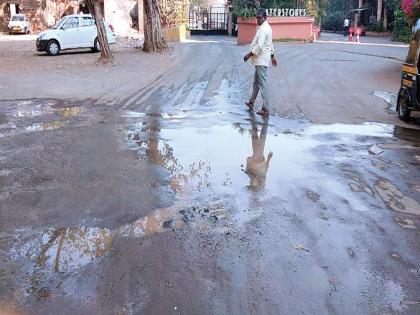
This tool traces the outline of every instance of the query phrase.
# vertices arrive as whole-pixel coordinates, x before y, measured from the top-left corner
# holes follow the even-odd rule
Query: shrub
[[[333,13],[335,14],[327,15],[324,20],[323,19],[322,28],[326,30],[337,31],[342,31],[343,27],[343,23],[345,18],[345,16],[344,12],[337,12]]]
[[[380,21],[376,21],[367,26],[366,30],[368,31],[375,32],[383,32],[384,30],[383,23]]]
[[[395,17],[395,21],[393,23],[393,27],[392,40],[406,42],[410,42],[411,38],[411,31],[407,21],[407,19],[403,11],[401,10],[396,10],[394,13]]]
[[[233,7],[233,11],[236,16],[244,17],[246,18],[255,17],[256,11],[259,6],[260,6],[260,2],[251,0],[232,0],[231,2]]]

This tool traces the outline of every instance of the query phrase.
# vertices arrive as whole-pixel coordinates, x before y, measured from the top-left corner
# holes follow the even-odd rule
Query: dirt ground
[[[0,36],[0,314],[386,314],[418,314],[420,310],[420,171],[420,131],[418,117],[405,124],[398,120],[394,108],[407,46],[384,39],[363,39],[361,44],[349,43],[339,35],[325,35],[316,43],[275,43],[279,67],[269,70],[269,85],[276,114],[265,120],[243,106],[250,92],[253,68],[241,60],[248,47],[236,46],[234,39],[223,37],[193,37],[189,42],[172,44],[170,52],[155,55],[136,50],[115,50],[116,66],[96,65],[97,54],[84,51],[65,52],[54,58],[35,52],[33,36]]]
[[[242,57],[248,48],[235,45],[235,40],[227,37],[207,37],[181,44],[177,43],[172,44],[170,53],[154,55],[146,54],[139,50],[121,50],[115,52],[116,66],[102,66],[94,64],[98,56],[88,51],[67,51],[55,59],[35,51],[34,36],[13,36],[13,42],[9,36],[3,35],[0,39],[0,54],[2,61],[0,68],[0,99],[56,98],[83,99],[90,98],[116,101],[123,100],[147,86],[146,90],[155,90],[165,83],[166,74],[175,70],[179,75],[180,80],[186,76],[194,80],[206,74],[216,85],[222,75],[233,67],[237,70],[245,92],[250,89],[253,67],[243,64]],[[384,91],[397,93],[399,87],[401,63],[407,53],[407,46],[384,39],[370,38],[360,45],[354,43],[350,44],[339,35],[325,34],[318,43],[310,44],[277,43],[275,49],[280,66],[270,71],[270,85],[274,108],[280,115],[289,117],[304,116],[314,123],[353,122],[372,121],[399,124],[394,115],[389,115],[385,109],[388,104],[379,102],[376,96],[371,95],[375,91]],[[212,84],[206,93],[211,93]]]

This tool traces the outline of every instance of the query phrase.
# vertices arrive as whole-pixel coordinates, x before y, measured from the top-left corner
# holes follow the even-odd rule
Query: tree
[[[377,0],[377,21],[380,22],[382,18],[383,1],[384,0]]]
[[[114,63],[114,59],[110,49],[107,37],[102,14],[98,1],[99,0],[85,0],[88,7],[90,13],[94,16],[96,24],[97,30],[97,39],[99,43],[101,54],[99,61],[106,64],[110,63]]]
[[[157,0],[143,0],[144,24],[144,41],[143,50],[146,52],[160,52],[165,51],[168,47],[166,40],[164,36],[161,23],[160,10]]]

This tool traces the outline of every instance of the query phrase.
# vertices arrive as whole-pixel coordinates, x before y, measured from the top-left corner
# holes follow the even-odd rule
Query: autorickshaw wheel
[[[408,108],[409,104],[407,99],[405,96],[401,96],[398,101],[397,112],[398,112],[398,116],[401,120],[406,121],[409,119],[411,112],[412,111]]]

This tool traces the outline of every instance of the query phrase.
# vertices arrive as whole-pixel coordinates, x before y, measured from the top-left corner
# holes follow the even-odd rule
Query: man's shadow
[[[268,171],[270,161],[273,155],[271,151],[268,154],[267,158],[265,158],[264,153],[267,132],[268,126],[268,117],[264,117],[262,126],[259,136],[258,133],[258,127],[255,115],[253,112],[249,112],[250,119],[252,128],[250,132],[251,136],[252,150],[252,155],[247,158],[246,165],[246,173],[249,177],[250,181],[248,188],[254,190],[259,190],[265,187],[267,171]]]

